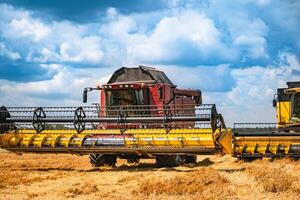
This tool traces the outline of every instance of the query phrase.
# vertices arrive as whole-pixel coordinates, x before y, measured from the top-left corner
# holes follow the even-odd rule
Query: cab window
[[[148,91],[145,89],[130,89],[126,90],[123,89],[119,90],[110,90],[106,91],[106,102],[107,106],[111,106],[128,105],[147,105],[149,104],[149,100]]]
[[[293,112],[293,117],[295,117],[300,118],[300,93],[298,93],[294,95],[293,98],[293,104],[292,102],[293,106],[293,110],[292,108]]]

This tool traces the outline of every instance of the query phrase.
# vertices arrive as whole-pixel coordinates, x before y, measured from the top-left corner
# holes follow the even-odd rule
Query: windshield
[[[293,98],[293,117],[295,117],[300,118],[300,93],[298,93],[294,95]]]
[[[148,105],[149,103],[148,90],[146,89],[130,89],[126,90],[122,89],[120,90],[110,90],[106,91],[106,102],[107,106],[111,106],[128,105]]]

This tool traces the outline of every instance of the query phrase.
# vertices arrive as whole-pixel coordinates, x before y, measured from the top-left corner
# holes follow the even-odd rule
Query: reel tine
[[[85,122],[82,120],[87,117],[86,116],[86,115],[83,109],[83,107],[79,107],[75,110],[74,115],[74,122],[73,120],[74,127],[77,132],[77,133],[81,133],[84,129],[85,131]]]
[[[46,125],[44,121],[43,122],[43,118],[46,118],[46,115],[42,107],[40,107],[36,109],[33,112],[33,117],[32,124],[37,133],[38,133],[42,132],[45,128],[45,124]]]

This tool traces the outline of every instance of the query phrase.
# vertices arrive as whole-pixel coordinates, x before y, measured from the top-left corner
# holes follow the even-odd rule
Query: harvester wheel
[[[115,166],[117,157],[115,155],[105,154],[90,154],[89,159],[90,157],[90,163],[91,163],[93,167],[98,167],[106,165],[109,166],[113,166],[113,167]]]
[[[174,167],[178,166],[183,163],[183,160],[181,156],[179,155],[160,155],[156,156],[156,164],[160,167]]]
[[[128,158],[127,161],[128,163],[135,164],[139,163],[139,158]]]
[[[197,163],[197,155],[193,155],[189,156],[187,156],[183,157],[185,158],[184,162],[186,163],[190,163],[194,164]]]

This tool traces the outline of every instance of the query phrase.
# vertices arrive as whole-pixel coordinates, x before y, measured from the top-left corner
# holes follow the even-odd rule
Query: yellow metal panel
[[[265,145],[258,145],[257,149],[256,150],[257,152],[255,153],[264,154],[266,152],[267,148],[267,146]]]
[[[291,110],[291,103],[288,101],[284,102],[277,102],[276,110],[277,112],[277,118],[279,125],[284,125],[289,123],[290,122]]]
[[[35,135],[34,135],[27,135],[21,139],[20,142],[20,146],[22,146],[29,147],[31,143],[35,136],[36,137]]]
[[[61,136],[58,140],[57,144],[60,146],[65,147],[69,147],[71,139],[72,140],[74,136],[75,135],[63,135],[65,136]]]
[[[222,133],[219,138],[218,136],[218,141],[215,142],[218,142],[220,145],[222,153],[227,154],[231,154],[233,150],[232,147],[233,149],[232,140],[232,130],[230,129],[226,130],[222,130]]]
[[[146,134],[133,134],[133,135],[135,139],[133,141],[133,139],[129,137],[125,137],[125,142],[126,146],[136,146],[134,145],[143,146],[172,146],[176,147],[193,146],[214,146],[214,142],[212,136],[212,134],[178,134],[174,133],[162,134],[153,134],[150,133]]]
[[[247,147],[247,153],[251,154],[256,153],[266,154],[267,148],[269,152],[275,155],[276,155],[279,147],[283,148],[283,153],[287,154],[289,151],[290,146],[293,145],[300,144],[300,137],[298,136],[284,136],[278,137],[272,136],[268,137],[268,136],[249,137],[243,136],[245,137],[236,137],[234,143],[234,154],[241,155],[243,152],[244,147]],[[256,152],[254,151],[256,146]]]
[[[136,146],[158,146],[181,147],[189,146],[193,147],[202,146],[215,148],[215,145],[213,133],[211,129],[172,129],[168,132],[164,129],[130,129],[123,132],[125,146],[131,147]],[[45,130],[38,134],[33,130],[21,130],[0,135],[1,141],[3,140],[2,146],[18,146],[18,145],[26,147],[32,146],[37,147],[69,147],[70,145],[73,147],[81,147],[84,138],[92,134],[114,134],[118,135],[123,134],[117,129],[108,129],[104,130],[86,130],[79,134],[76,133],[75,130]]]
[[[43,143],[46,138],[44,134],[38,134],[40,135],[35,135],[32,139],[29,145],[31,146],[38,147],[42,147]]]
[[[82,145],[83,139],[88,135],[82,134],[76,134],[78,135],[74,136],[70,142],[71,145],[75,147],[81,147]]]

